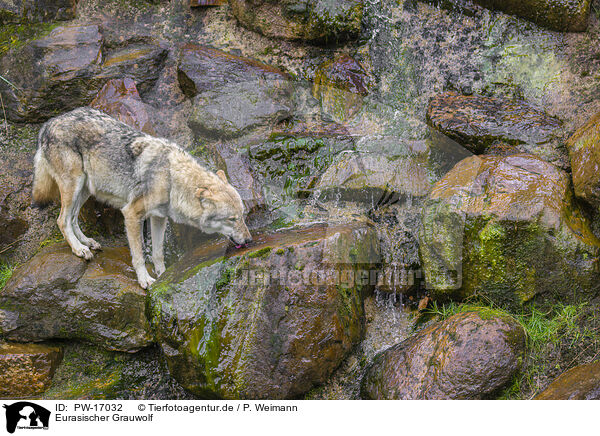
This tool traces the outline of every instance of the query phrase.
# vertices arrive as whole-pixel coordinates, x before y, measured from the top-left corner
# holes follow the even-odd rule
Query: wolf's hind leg
[[[74,204],[72,216],[72,224],[74,233],[79,240],[82,244],[87,246],[92,249],[96,250],[100,250],[101,246],[98,242],[91,238],[85,236],[79,227],[78,218],[80,210],[90,196],[89,190],[87,188],[84,183],[84,186],[81,191],[78,197],[74,200]]]
[[[159,276],[165,271],[163,245],[167,219],[163,217],[159,217],[151,216],[152,255],[156,274]]]
[[[80,241],[75,235],[73,225],[73,214],[75,206],[85,182],[85,175],[80,174],[79,177],[66,181],[63,179],[58,182],[61,199],[61,209],[57,223],[61,232],[70,246],[74,254],[87,260],[91,259],[93,255],[89,248]]]

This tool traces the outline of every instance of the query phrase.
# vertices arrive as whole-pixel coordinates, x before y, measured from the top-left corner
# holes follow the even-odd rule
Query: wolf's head
[[[203,208],[203,214],[200,227],[205,233],[219,233],[226,236],[237,245],[241,245],[249,243],[253,240],[244,220],[244,207],[242,199],[236,189],[230,185],[223,170],[219,170],[216,174],[219,180],[212,183],[205,187],[201,187],[196,189],[195,195],[202,204]]]

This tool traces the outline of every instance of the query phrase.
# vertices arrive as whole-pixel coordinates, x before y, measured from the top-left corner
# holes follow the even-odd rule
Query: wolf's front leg
[[[142,221],[142,215],[136,210],[135,205],[129,204],[122,209],[124,217],[125,224],[132,260],[132,264],[135,270],[140,286],[144,289],[148,289],[155,280],[149,274],[145,265],[142,247],[142,229],[141,225]]]
[[[152,252],[155,271],[158,277],[165,271],[164,256],[164,250],[163,245],[167,219],[166,218],[153,216],[151,219]]]

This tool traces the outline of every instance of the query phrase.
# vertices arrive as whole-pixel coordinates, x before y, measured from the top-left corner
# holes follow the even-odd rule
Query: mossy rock
[[[78,343],[64,344],[64,356],[62,362],[56,371],[51,386],[40,398],[46,400],[103,400],[126,399],[142,400],[157,399],[193,399],[168,373],[165,362],[157,348],[151,347],[136,353],[123,353],[106,351],[89,345]]]
[[[187,255],[165,272],[149,291],[148,308],[152,324],[169,366],[170,373],[189,391],[203,398],[250,399],[271,399],[296,398],[327,379],[363,335],[363,295],[372,290],[368,275],[366,279],[357,272],[366,271],[379,262],[378,243],[375,232],[365,222],[335,226],[321,225],[253,236],[256,242],[252,247],[230,252],[223,243],[202,247]]]
[[[127,247],[105,248],[88,262],[72,254],[70,247],[64,242],[47,246],[30,260],[17,268],[0,293],[0,338],[17,341],[31,341],[36,342],[49,339],[77,339],[96,344],[110,350],[127,351],[132,352],[150,345],[153,340],[145,313],[145,294],[137,282],[135,273],[130,264],[130,254]]]
[[[291,40],[303,40],[321,43],[333,43],[357,37],[360,33],[364,5],[361,0],[311,0],[307,1],[289,0],[282,1],[270,0],[266,1],[250,0],[229,0],[234,15],[243,26],[267,36]]]
[[[571,162],[573,180],[575,195],[593,206],[597,209],[600,209],[600,177],[598,170],[600,163],[600,112],[594,116],[585,124],[576,131],[567,141],[567,145]]]
[[[9,0],[0,3],[0,25],[11,23],[26,23],[49,22],[60,20],[69,20],[75,18],[75,10],[78,0]]]
[[[462,160],[443,178],[434,185],[423,211],[423,224],[420,234],[420,254],[428,287],[437,298],[464,298],[476,295],[506,308],[516,309],[529,302],[535,301],[543,305],[560,301],[566,303],[582,301],[595,297],[600,289],[597,264],[600,253],[600,243],[590,230],[589,224],[574,201],[567,174],[536,156],[520,154],[506,157],[486,156],[475,156]]]
[[[376,356],[367,370],[362,382],[361,397],[368,399],[480,399],[487,398],[509,383],[519,369],[525,349],[525,332],[522,326],[514,319],[498,312],[474,310],[457,314],[445,320],[429,326],[408,339],[387,349]]]

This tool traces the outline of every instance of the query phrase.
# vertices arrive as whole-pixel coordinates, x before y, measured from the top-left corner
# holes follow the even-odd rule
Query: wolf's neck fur
[[[202,206],[200,201],[196,196],[197,188],[219,189],[219,185],[223,183],[217,175],[202,166],[188,153],[177,146],[173,146],[169,152],[168,157],[170,161],[170,167],[177,170],[170,173],[170,212],[171,218],[177,222],[188,224],[198,225],[197,218],[202,210]]]

